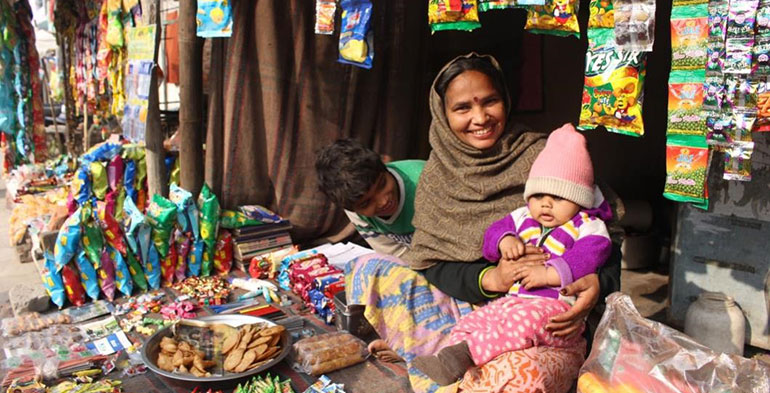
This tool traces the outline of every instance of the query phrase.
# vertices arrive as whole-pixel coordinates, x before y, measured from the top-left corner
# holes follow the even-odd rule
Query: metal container
[[[373,332],[373,328],[364,316],[364,311],[365,307],[362,305],[347,305],[344,291],[335,294],[333,301],[335,306],[335,325],[338,330],[346,330],[355,336],[363,339]]]
[[[275,358],[269,362],[252,370],[241,373],[232,373],[226,372],[222,375],[207,377],[196,377],[190,374],[179,374],[162,370],[156,365],[156,360],[158,356],[160,342],[163,337],[171,336],[173,334],[169,326],[153,334],[147,341],[142,349],[142,359],[145,365],[158,375],[180,381],[201,383],[212,382],[221,382],[230,381],[258,374],[274,366],[286,357],[290,350],[291,346],[291,339],[288,330],[284,331],[280,340],[281,350]],[[245,315],[215,315],[197,318],[196,320],[208,322],[221,323],[236,327],[247,324],[262,323],[273,326],[277,324],[267,319]]]

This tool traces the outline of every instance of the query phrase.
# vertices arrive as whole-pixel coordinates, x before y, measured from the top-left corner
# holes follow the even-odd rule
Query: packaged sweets
[[[708,10],[705,4],[688,7],[673,7],[671,17],[671,30],[672,70],[699,70],[705,67],[707,53],[706,52],[708,37]]]
[[[170,185],[169,198],[177,207],[177,222],[182,232],[191,232],[195,238],[199,238],[198,219],[198,212],[191,193],[179,187],[175,184]]]
[[[107,244],[114,248],[122,254],[126,253],[127,248],[121,227],[112,215],[107,212],[107,203],[97,203],[98,218]]]
[[[724,42],[717,39],[709,39],[707,47],[707,53],[706,72],[710,74],[722,74],[724,70],[725,59],[726,55]]]
[[[81,306],[85,304],[85,293],[84,288],[75,270],[68,263],[61,268],[61,275],[67,297],[72,304],[77,307]]]
[[[217,37],[230,37],[232,34],[232,11],[230,1],[226,0],[198,0],[198,10],[196,15],[197,29],[196,33],[198,37],[210,38]]]
[[[111,257],[110,252],[105,248],[102,252],[101,264],[97,270],[99,285],[103,294],[104,294],[106,299],[110,301],[114,300],[116,286],[115,281],[115,264]]]
[[[208,186],[204,184],[199,195],[197,203],[199,210],[200,218],[199,222],[200,226],[200,233],[201,239],[205,242],[208,249],[214,250],[218,233],[218,227],[220,211],[220,206],[217,197],[211,191]]]
[[[132,279],[137,288],[143,291],[148,290],[148,285],[146,277],[141,265],[137,260],[133,252],[129,250],[126,255],[125,261],[126,261]]]
[[[147,221],[152,227],[152,239],[161,257],[164,258],[167,256],[169,248],[169,242],[177,214],[177,208],[174,203],[160,195],[154,194],[147,211]]]
[[[591,0],[589,4],[590,12],[588,27],[589,29],[594,28],[614,28],[614,13],[613,0]]]
[[[682,71],[671,71],[669,82],[668,105],[668,120],[667,133],[672,134],[695,135],[705,135],[706,125],[706,120],[702,109],[704,98],[704,88],[705,76],[703,71],[684,72]]]
[[[314,27],[315,34],[331,35],[334,31],[336,7],[336,0],[316,0],[316,8],[315,29]]]
[[[199,276],[201,273],[201,266],[203,258],[205,244],[202,240],[198,239],[193,241],[191,251],[189,255],[187,266],[188,266],[188,276]]]
[[[109,163],[107,166],[107,174],[108,182],[110,189],[114,191],[118,189],[119,186],[123,180],[124,172],[124,163],[122,158],[120,155],[116,155]]]
[[[233,241],[232,236],[229,231],[221,231],[218,237],[217,245],[214,260],[214,268],[218,274],[226,274],[230,272],[232,264],[233,254]]]
[[[755,75],[770,75],[770,37],[765,37],[761,38],[758,38],[753,49],[753,62],[752,69]]]
[[[149,248],[148,257],[144,265],[145,273],[148,283],[152,289],[156,289],[160,288],[161,280],[161,272],[160,257],[154,244],[152,242]]]
[[[59,231],[54,248],[54,256],[56,271],[59,272],[63,266],[67,264],[75,255],[77,251],[81,236],[80,223],[81,225],[81,212],[79,208],[65,221]]]
[[[105,167],[103,163],[97,161],[90,163],[89,169],[91,174],[91,179],[92,191],[94,195],[100,200],[104,200],[106,195],[108,186],[108,182],[107,175]]]
[[[93,264],[86,255],[85,251],[81,251],[76,259],[76,264],[80,273],[80,277],[87,294],[93,300],[97,300],[99,295],[99,288],[97,274]]]
[[[41,270],[41,277],[47,293],[55,305],[60,309],[63,307],[66,297],[63,283],[61,277],[57,272],[57,268],[56,268],[53,255],[45,251],[44,256],[45,260]]]
[[[739,142],[733,144],[725,150],[725,162],[723,179],[727,180],[746,181],[751,181],[751,157],[754,146],[754,142]]]
[[[614,0],[614,24],[616,45],[620,50],[627,51],[652,51],[654,42],[655,18],[655,0]]]
[[[727,38],[740,38],[753,37],[754,33],[754,28],[758,4],[758,0],[730,0],[727,25]]]
[[[708,74],[705,77],[704,90],[703,109],[714,111],[720,111],[722,107],[725,97],[725,79],[723,75],[719,74],[712,75]]]
[[[709,40],[715,40],[723,44],[725,38],[726,38],[728,14],[728,10],[729,4],[728,0],[711,0],[708,4],[708,21],[709,31],[708,36]]]
[[[708,146],[702,137],[697,137],[674,135],[667,138],[666,158],[667,176],[664,191],[664,196],[669,199],[681,202],[688,202],[703,203],[706,198],[706,185],[709,156]]]
[[[609,131],[635,136],[640,136],[644,134],[642,115],[643,86],[645,75],[645,52],[622,52],[616,50],[613,29],[590,29],[588,33],[589,41],[589,48],[586,55],[585,79],[579,124],[578,128],[585,130],[603,126]]]
[[[432,32],[447,30],[458,30],[471,31],[477,28],[481,27],[478,17],[478,10],[476,0],[428,0],[428,21],[431,27]]]
[[[372,5],[369,0],[341,0],[340,5],[342,9],[342,25],[339,40],[339,56],[338,61],[342,63],[355,65],[364,68],[369,69],[372,67],[374,54],[373,39],[373,32],[371,29],[371,21]]]
[[[758,7],[756,18],[756,37],[770,37],[770,0],[760,0]]]
[[[107,247],[107,251],[115,265],[115,280],[117,289],[126,296],[131,296],[133,289],[133,283],[128,265],[122,255],[114,249]]]
[[[548,34],[560,36],[573,36],[579,38],[580,34],[579,26],[577,16],[579,4],[579,0],[546,0],[545,5],[541,6],[532,6],[528,8],[528,14],[525,29],[533,33],[544,34]]]
[[[741,74],[748,74],[752,72],[753,50],[755,40],[752,36],[745,38],[727,38],[725,44],[726,50],[724,66],[724,73]]]

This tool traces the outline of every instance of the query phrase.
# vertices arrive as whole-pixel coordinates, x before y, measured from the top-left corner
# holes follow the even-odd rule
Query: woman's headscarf
[[[482,258],[483,235],[489,225],[524,204],[523,195],[524,187],[531,165],[545,144],[545,135],[531,132],[525,132],[521,126],[514,126],[509,118],[506,124],[506,129],[493,147],[486,150],[480,150],[461,142],[450,129],[443,102],[436,90],[436,83],[447,68],[460,59],[474,56],[487,57],[498,71],[502,72],[496,60],[490,56],[482,56],[472,53],[455,59],[443,68],[434,81],[430,93],[430,105],[432,120],[429,132],[429,139],[432,149],[419,181],[416,194],[413,224],[416,229],[412,239],[411,248],[403,257],[413,269],[422,270],[442,262],[473,262]],[[510,102],[507,90],[500,93]],[[506,105],[506,114],[510,117],[510,105]]]

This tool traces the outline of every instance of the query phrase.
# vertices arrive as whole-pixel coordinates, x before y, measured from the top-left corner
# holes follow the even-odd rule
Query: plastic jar
[[[685,322],[685,333],[697,341],[715,351],[728,354],[743,355],[745,336],[745,318],[743,313],[732,297],[718,292],[704,292],[699,295],[697,300],[688,307]]]

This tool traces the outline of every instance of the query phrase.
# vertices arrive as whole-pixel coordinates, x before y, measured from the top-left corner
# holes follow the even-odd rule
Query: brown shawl
[[[545,144],[545,135],[526,131],[520,126],[513,126],[509,116],[507,129],[493,147],[483,151],[464,144],[454,135],[449,126],[443,103],[436,90],[436,82],[440,76],[457,58],[445,66],[434,81],[430,94],[430,106],[432,117],[429,133],[429,140],[432,150],[419,181],[416,194],[413,224],[416,229],[412,240],[411,249],[403,257],[413,269],[422,270],[441,262],[473,262],[482,258],[482,245],[484,232],[489,225],[524,204],[523,195],[524,187],[531,165]],[[497,62],[490,57],[494,65],[499,69]]]

